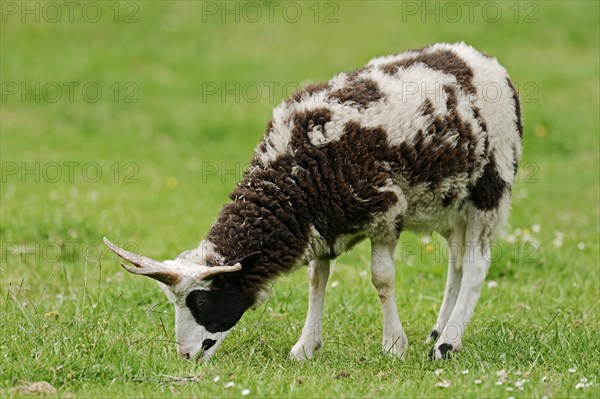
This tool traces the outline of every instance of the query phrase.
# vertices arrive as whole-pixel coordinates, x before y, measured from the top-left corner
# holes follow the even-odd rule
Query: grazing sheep
[[[435,341],[430,356],[433,360],[447,357],[450,351],[460,351],[462,336],[472,314],[489,266],[490,240],[506,221],[510,202],[510,194],[521,153],[522,130],[519,100],[507,72],[497,61],[464,44],[438,44],[392,56],[377,58],[355,72],[339,74],[327,83],[310,85],[277,107],[251,163],[206,238],[197,248],[182,253],[174,260],[160,262],[124,250],[104,239],[111,250],[137,267],[122,265],[130,272],[155,278],[175,306],[176,336],[180,356],[209,359],[246,310],[257,305],[266,295],[270,282],[300,265],[308,264],[309,302],[307,318],[300,338],[291,351],[292,359],[309,359],[322,344],[321,323],[325,289],[329,274],[331,260],[365,238],[370,239],[372,281],[380,297],[383,311],[383,352],[403,357],[407,349],[407,340],[398,316],[394,291],[394,253],[401,230],[436,231],[446,238],[450,251],[447,282],[439,315],[429,338]]]

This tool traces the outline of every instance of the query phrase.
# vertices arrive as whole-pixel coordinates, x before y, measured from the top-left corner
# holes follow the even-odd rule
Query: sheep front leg
[[[298,361],[310,359],[313,357],[315,351],[321,347],[322,343],[322,320],[325,290],[330,271],[330,264],[329,260],[316,260],[310,262],[308,269],[309,291],[309,303],[307,317],[300,337],[298,341],[291,350],[290,357]]]
[[[371,262],[372,282],[377,290],[382,305],[383,317],[383,338],[382,345],[384,354],[391,354],[403,359],[407,348],[407,339],[398,315],[394,290],[394,277],[395,273],[394,264],[394,256],[395,244],[372,242],[372,258]]]

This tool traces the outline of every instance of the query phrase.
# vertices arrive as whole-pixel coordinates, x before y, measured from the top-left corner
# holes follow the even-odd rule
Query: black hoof
[[[452,345],[447,343],[443,343],[436,349],[438,349],[440,353],[441,359],[449,359],[453,347]],[[436,350],[435,345],[431,350],[429,354],[429,355],[430,360],[436,360],[436,358],[435,354]]]
[[[450,357],[450,352],[451,352],[453,347],[451,344],[443,343],[444,344],[440,345],[439,349],[443,359],[446,359]]]
[[[437,340],[439,336],[439,332],[436,330],[432,330],[429,336],[431,339],[431,340],[435,341]]]

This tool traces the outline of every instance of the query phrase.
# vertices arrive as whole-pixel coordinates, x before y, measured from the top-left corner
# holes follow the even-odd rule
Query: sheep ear
[[[218,266],[203,266],[203,269],[195,274],[194,277],[197,280],[205,280],[213,276],[224,273],[229,273],[238,271],[242,269],[242,265],[240,263],[236,263],[232,265]]]
[[[255,252],[248,255],[243,258],[234,260],[229,263],[230,265],[234,264],[239,263],[241,264],[242,268],[251,268],[261,262],[262,256],[260,252]]]
[[[241,270],[245,268],[250,268],[254,266],[260,262],[261,258],[260,252],[255,252],[243,258],[230,261],[227,265],[219,266],[212,266],[203,268],[203,270],[197,273],[193,276],[198,280],[205,280],[219,274],[226,273],[236,272]]]

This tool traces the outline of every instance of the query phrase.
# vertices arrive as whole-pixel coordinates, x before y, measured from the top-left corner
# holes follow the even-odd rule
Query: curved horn
[[[121,266],[129,272],[135,274],[147,276],[157,280],[163,283],[171,286],[177,283],[180,279],[179,274],[172,270],[165,268],[162,263],[151,258],[136,254],[119,247],[110,241],[106,237],[102,237],[104,242],[108,248],[120,257],[128,261],[138,268],[133,268],[122,263]]]
[[[175,272],[170,270],[162,269],[153,269],[133,268],[121,262],[121,266],[130,273],[149,277],[159,281],[167,285],[172,286],[176,284],[180,281],[180,276]]]
[[[107,239],[106,237],[103,237],[103,240],[109,249],[122,258],[141,268],[162,268],[163,264],[160,262],[150,258],[137,254],[131,252],[121,248]]]
[[[218,266],[214,266],[205,268],[201,271],[195,274],[195,278],[201,280],[205,279],[218,274],[238,271],[242,269],[242,263],[237,263],[233,265]]]

